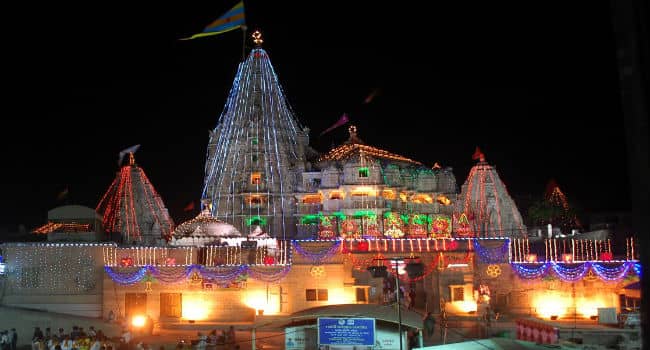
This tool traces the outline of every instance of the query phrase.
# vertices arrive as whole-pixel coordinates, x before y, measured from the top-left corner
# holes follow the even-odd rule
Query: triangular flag
[[[194,201],[192,201],[184,207],[183,211],[190,211],[194,210],[195,206]]]
[[[188,38],[180,39],[183,40],[188,40],[207,36],[216,35],[231,31],[246,25],[245,24],[245,20],[244,5],[243,1],[240,1],[228,11],[217,19],[205,27],[202,33],[196,34]]]
[[[334,124],[325,130],[326,131],[321,132],[320,136],[324,135],[326,133],[335,129],[336,128],[341,126],[345,124],[349,121],[348,115],[345,112],[338,121]]]
[[[69,192],[69,190],[67,186],[66,188],[57,195],[57,200],[62,200],[66,198]]]
[[[472,157],[473,160],[478,160],[481,162],[485,162],[485,157],[484,155],[478,146],[477,146],[474,153]]]

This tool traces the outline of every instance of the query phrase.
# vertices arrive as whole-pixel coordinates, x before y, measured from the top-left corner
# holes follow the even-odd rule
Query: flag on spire
[[[345,112],[338,121],[334,124],[322,132],[321,132],[320,136],[321,136],[330,131],[334,129],[343,125],[349,121],[348,115]]]
[[[57,200],[61,201],[67,197],[69,192],[69,188],[66,186],[63,191],[60,192],[57,196]]]
[[[244,5],[243,1],[240,1],[228,11],[217,19],[205,27],[202,33],[196,34],[188,38],[180,39],[183,40],[188,40],[206,36],[217,35],[237,29],[245,25],[245,18]]]
[[[368,104],[373,101],[374,98],[379,94],[380,90],[379,88],[375,88],[364,100],[364,104]]]
[[[472,154],[472,159],[474,160],[478,160],[481,162],[485,162],[485,157],[484,155],[478,146],[477,146],[473,155]]]
[[[195,207],[194,201],[192,201],[186,205],[183,210],[184,211],[193,211]]]

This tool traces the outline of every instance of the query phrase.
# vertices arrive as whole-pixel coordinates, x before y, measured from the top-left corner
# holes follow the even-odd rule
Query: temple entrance
[[[160,317],[179,318],[182,316],[182,293],[160,293]]]
[[[125,313],[128,320],[135,315],[145,315],[147,310],[146,304],[147,300],[147,293],[125,293]]]

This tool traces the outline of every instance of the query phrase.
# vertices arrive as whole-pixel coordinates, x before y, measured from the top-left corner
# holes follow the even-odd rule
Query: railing
[[[344,206],[344,202],[341,200],[326,200],[323,204],[323,210],[328,212],[332,212],[341,210]]]
[[[316,214],[321,211],[323,211],[323,205],[319,203],[298,203],[297,208],[298,215],[299,214]]]
[[[383,199],[365,200],[360,200],[356,199],[349,202],[349,207],[355,209],[363,209],[380,208],[384,208],[385,206],[385,202]]]
[[[248,183],[248,184],[243,185],[240,187],[240,191],[245,193],[250,192],[254,193],[257,192],[266,192],[268,189],[267,183],[253,184]]]

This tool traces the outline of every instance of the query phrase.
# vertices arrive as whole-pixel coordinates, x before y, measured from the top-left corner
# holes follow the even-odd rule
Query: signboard
[[[375,346],[375,318],[318,318],[318,345],[357,346]]]
[[[317,336],[315,327],[312,325],[308,326],[288,327],[285,328],[285,350],[317,350]]]

